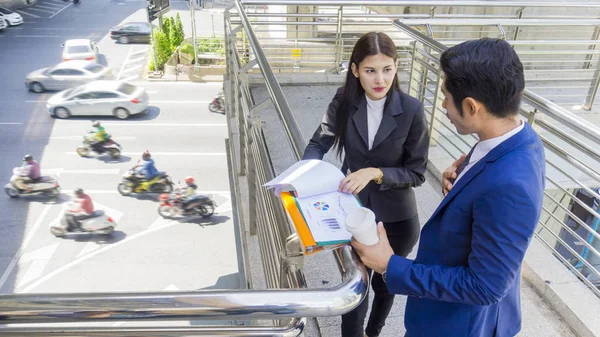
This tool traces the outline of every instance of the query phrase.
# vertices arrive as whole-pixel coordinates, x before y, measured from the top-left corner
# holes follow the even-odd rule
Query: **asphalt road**
[[[10,27],[0,34],[0,184],[8,184],[12,168],[19,165],[24,154],[30,153],[41,162],[42,172],[58,175],[63,191],[57,203],[48,203],[44,197],[11,198],[0,195],[0,294],[13,293],[190,290],[205,288],[237,288],[237,261],[232,219],[224,139],[227,135],[225,116],[208,112],[208,103],[221,87],[222,83],[147,82],[140,78],[147,55],[148,44],[119,45],[107,37],[108,29],[124,21],[138,21],[143,18],[145,1],[83,1],[79,6],[74,6],[54,0],[40,0],[35,6],[42,8],[57,8],[56,13],[35,17],[23,15],[26,22],[18,27]],[[52,93],[37,94],[27,91],[23,82],[28,71],[60,63],[61,42],[72,38],[89,38],[98,42],[102,62],[109,66],[122,79],[146,88],[150,97],[150,107],[148,115],[137,115],[125,121],[109,118],[100,118],[107,130],[123,147],[123,157],[117,162],[101,157],[81,158],[74,153],[82,136],[90,128],[92,118],[78,117],[66,120],[55,120],[46,112],[45,103]],[[122,175],[135,164],[144,150],[150,150],[159,170],[168,172],[177,182],[190,175],[196,178],[200,193],[212,193],[217,203],[217,212],[210,220],[190,219],[186,222],[164,220],[157,215],[157,196],[122,197],[116,189]],[[93,197],[96,208],[103,209],[117,220],[118,226],[111,237],[96,235],[72,235],[66,238],[56,238],[49,232],[49,225],[58,218],[65,202],[77,186],[84,189]]]

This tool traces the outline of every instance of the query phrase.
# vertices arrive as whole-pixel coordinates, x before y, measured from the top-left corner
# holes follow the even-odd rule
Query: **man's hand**
[[[358,194],[370,181],[376,179],[380,173],[379,169],[369,167],[353,172],[344,178],[340,183],[338,190],[339,192],[346,193]]]
[[[391,257],[394,253],[389,243],[385,229],[382,223],[380,221],[377,226],[378,227],[379,241],[373,245],[364,245],[360,243],[353,238],[351,244],[358,254],[364,264],[376,272],[381,274],[385,271]]]
[[[449,167],[445,169],[442,175],[442,191],[444,196],[447,195],[452,188],[453,187],[453,183],[457,177],[456,171],[465,159],[466,155],[463,154]]]

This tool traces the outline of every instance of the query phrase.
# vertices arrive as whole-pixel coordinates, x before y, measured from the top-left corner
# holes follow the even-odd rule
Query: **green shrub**
[[[154,67],[154,54],[150,54],[152,59],[149,65],[149,70],[163,69],[164,65],[168,60],[172,53],[171,47],[168,38],[165,34],[163,30],[160,30],[156,27],[153,32],[155,46],[156,52],[156,58],[157,68]]]
[[[179,50],[180,50],[181,54],[182,53],[193,55],[194,51],[194,49],[193,45],[186,43],[184,44],[182,44]]]
[[[179,13],[177,13],[176,16],[175,20],[171,22],[170,33],[170,41],[173,49],[175,49],[183,42],[185,37],[183,29],[183,25],[181,21]]]

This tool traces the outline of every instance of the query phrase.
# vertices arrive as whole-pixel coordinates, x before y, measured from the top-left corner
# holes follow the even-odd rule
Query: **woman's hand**
[[[348,193],[357,194],[372,180],[378,178],[381,173],[379,169],[375,168],[364,168],[350,174],[343,179],[340,184],[338,191],[344,193]]]

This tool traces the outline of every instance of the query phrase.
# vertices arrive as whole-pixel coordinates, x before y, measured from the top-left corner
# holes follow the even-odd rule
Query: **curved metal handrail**
[[[594,3],[579,1],[539,1],[535,0],[529,1],[493,1],[471,0],[445,0],[439,1],[423,0],[419,1],[413,0],[369,0],[368,6],[455,6],[466,7],[470,6],[477,7],[567,7],[581,7],[600,8],[600,3]],[[324,6],[361,6],[368,5],[363,1],[327,0],[242,0],[243,5],[301,5]]]
[[[334,252],[343,274],[344,282],[332,288],[205,291],[126,293],[62,294],[20,294],[0,296],[0,324],[79,322],[127,320],[175,320],[198,319],[224,320],[243,319],[274,319],[341,315],[359,304],[366,292],[367,273],[348,246]],[[4,328],[0,328],[0,335],[3,335]]]

